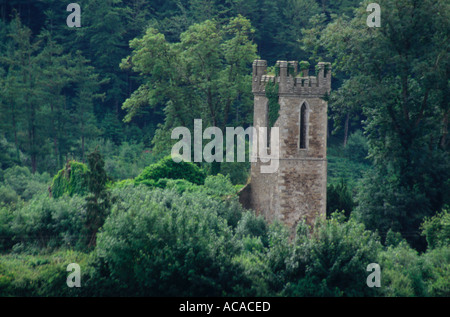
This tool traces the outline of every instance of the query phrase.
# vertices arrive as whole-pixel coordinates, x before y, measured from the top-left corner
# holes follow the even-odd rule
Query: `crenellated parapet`
[[[316,67],[317,76],[301,76],[305,73],[298,69],[298,62],[294,61],[278,61],[275,66],[275,74],[267,74],[267,61],[263,60],[255,60],[253,64],[253,81],[252,90],[255,95],[265,95],[265,87],[268,82],[274,82],[279,84],[279,96],[288,95],[311,96],[319,97],[323,96],[331,91],[331,64],[329,63],[320,62]]]

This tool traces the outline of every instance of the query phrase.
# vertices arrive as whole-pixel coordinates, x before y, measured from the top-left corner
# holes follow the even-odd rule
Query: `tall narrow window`
[[[299,144],[299,148],[302,149],[306,149],[307,128],[307,108],[305,104],[306,103],[303,103],[300,110],[300,127]]]

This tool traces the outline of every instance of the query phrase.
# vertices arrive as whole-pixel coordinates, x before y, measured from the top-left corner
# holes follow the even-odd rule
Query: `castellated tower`
[[[313,225],[315,220],[318,216],[326,217],[326,209],[327,160],[326,156],[327,144],[327,102],[322,99],[331,89],[331,65],[327,63],[319,63],[317,67],[317,77],[299,77],[297,62],[277,61],[277,75],[267,75],[267,62],[263,60],[256,60],[253,64],[254,127],[269,127],[268,102],[265,91],[266,83],[271,82],[278,83],[279,106],[280,104],[279,116],[273,127],[279,127],[279,167],[277,172],[266,174],[261,173],[261,165],[269,165],[261,162],[259,157],[252,165],[249,203],[251,208],[271,222],[278,219],[294,230],[300,220],[304,219],[308,224]],[[270,143],[268,148],[270,153]]]

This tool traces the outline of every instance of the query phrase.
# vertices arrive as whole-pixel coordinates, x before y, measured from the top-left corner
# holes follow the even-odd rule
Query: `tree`
[[[111,206],[110,194],[106,187],[106,185],[108,178],[104,169],[104,162],[100,153],[96,150],[88,155],[88,164],[89,168],[88,175],[88,189],[89,193],[86,199],[86,212],[85,227],[88,240],[88,247],[92,247],[96,245],[96,237],[98,230],[102,227]]]
[[[71,70],[72,80],[71,84],[75,87],[70,116],[71,114],[71,125],[73,128],[73,136],[80,141],[80,154],[82,162],[85,162],[85,147],[86,139],[95,137],[100,134],[94,112],[94,100],[102,100],[106,95],[98,93],[100,86],[103,82],[99,80],[99,76],[95,71],[94,67],[89,64],[90,62],[82,56],[81,52],[78,51],[73,58],[74,64]]]
[[[144,187],[129,187],[118,192],[122,202],[113,206],[111,214],[106,221],[102,231],[99,235],[97,248],[98,266],[96,282],[106,278],[107,283],[113,284],[107,291],[116,296],[216,296],[233,295],[238,285],[244,290],[252,283],[244,274],[244,269],[232,259],[239,251],[235,244],[231,230],[226,221],[216,213],[224,204],[220,201],[199,193],[187,193],[180,195],[170,190],[149,190]]]
[[[377,263],[378,255],[382,248],[377,235],[366,229],[364,225],[352,219],[345,221],[345,216],[341,213],[335,213],[328,220],[321,219],[317,222],[312,230],[301,222],[297,228],[297,234],[291,258],[287,262],[287,281],[283,296],[373,296],[377,294],[378,289],[367,287],[366,282],[367,277],[366,266],[371,263]]]
[[[248,38],[253,32],[248,20],[240,16],[230,20],[226,26],[221,26],[214,21],[208,20],[202,23],[193,25],[182,35],[179,43],[169,44],[163,35],[153,28],[149,28],[143,38],[133,40],[130,45],[134,53],[122,62],[122,69],[132,69],[142,76],[143,83],[124,104],[123,108],[128,112],[124,120],[129,121],[147,106],[164,109],[165,117],[164,126],[160,126],[154,141],[157,149],[167,151],[170,143],[168,132],[173,128],[179,126],[193,128],[194,118],[202,119],[204,128],[211,126],[219,127],[224,131],[226,126],[230,123],[233,106],[240,107],[237,112],[245,113],[249,111],[249,104],[242,105],[239,101],[248,100],[242,96],[250,95],[250,64],[256,57],[256,47]]]
[[[351,20],[345,17],[341,17],[330,23],[323,31],[319,39],[329,58],[335,58],[333,69],[346,73],[352,79],[346,81],[345,91],[359,91],[364,93],[364,99],[360,95],[344,94],[349,105],[360,105],[367,119],[364,125],[369,144],[369,154],[374,161],[376,172],[369,175],[359,195],[358,215],[372,229],[378,229],[384,234],[390,229],[404,233],[416,247],[423,247],[424,241],[420,241],[418,229],[423,217],[433,215],[448,200],[445,191],[450,169],[447,140],[449,106],[448,97],[450,64],[448,35],[450,7],[447,1],[423,1],[419,3],[411,0],[394,1],[384,0],[379,3],[383,9],[382,28],[369,28],[366,24],[367,13],[365,9],[368,3],[364,2]]]
[[[9,107],[8,111],[12,124],[16,146],[19,144],[18,129],[20,120],[26,128],[26,139],[24,145],[31,159],[31,164],[32,172],[35,173],[37,169],[38,156],[42,151],[44,143],[44,134],[42,128],[42,121],[40,121],[41,107],[39,100],[42,96],[42,92],[39,82],[40,78],[39,61],[36,55],[40,48],[40,43],[32,40],[31,30],[22,24],[18,15],[11,24],[9,36],[11,40],[8,46],[5,56],[1,58],[1,62],[7,70],[8,74],[4,83],[11,91],[6,93],[6,99],[9,103]]]

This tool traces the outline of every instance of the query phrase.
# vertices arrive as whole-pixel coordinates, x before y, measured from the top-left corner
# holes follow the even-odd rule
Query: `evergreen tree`
[[[352,21],[342,16],[329,24],[318,39],[330,58],[335,58],[334,70],[341,71],[351,77],[337,93],[345,95],[346,102],[352,106],[360,105],[366,118],[365,129],[369,144],[369,155],[373,158],[376,171],[368,175],[360,191],[357,212],[370,229],[377,229],[384,234],[390,229],[402,233],[418,248],[425,246],[420,237],[419,226],[425,216],[431,216],[449,200],[445,190],[448,185],[450,166],[447,143],[449,105],[448,100],[450,64],[448,35],[450,16],[450,8],[447,1],[424,1],[419,3],[411,0],[394,1],[385,0],[379,3],[383,9],[382,28],[368,28],[366,24],[367,14],[366,9],[368,2],[362,3]],[[363,98],[358,94],[353,92],[363,92]]]
[[[106,218],[109,213],[109,209],[111,205],[110,194],[106,188],[106,184],[108,180],[108,177],[104,169],[104,161],[100,153],[96,150],[88,155],[88,164],[89,168],[88,175],[88,189],[89,193],[86,199],[86,211],[85,228],[88,240],[88,246],[92,247],[96,245],[96,236],[98,231],[103,225]]]

